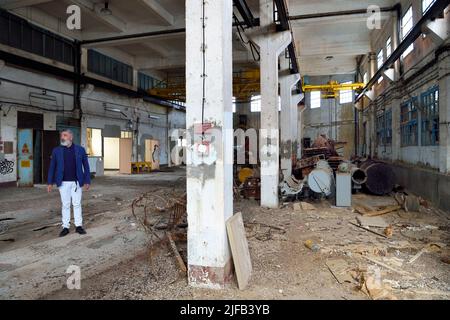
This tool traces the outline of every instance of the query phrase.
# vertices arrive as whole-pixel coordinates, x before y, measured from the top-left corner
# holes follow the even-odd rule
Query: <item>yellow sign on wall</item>
[[[28,160],[22,160],[21,163],[21,167],[24,168],[30,168],[31,166],[31,162]]]

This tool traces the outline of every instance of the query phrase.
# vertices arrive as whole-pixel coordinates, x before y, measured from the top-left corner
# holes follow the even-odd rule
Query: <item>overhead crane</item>
[[[302,88],[303,92],[320,91],[323,99],[333,99],[339,97],[340,91],[347,90],[354,90],[358,92],[362,90],[366,84],[357,82],[358,83],[340,83],[333,80],[325,84],[307,84],[304,77],[302,80]]]
[[[253,95],[259,94],[260,90],[260,73],[259,69],[251,69],[233,73],[233,95],[237,101],[249,101]],[[162,87],[154,88],[148,90],[149,94],[166,100],[170,100],[184,102],[186,98],[185,79],[181,77],[177,78],[172,78],[162,84]]]

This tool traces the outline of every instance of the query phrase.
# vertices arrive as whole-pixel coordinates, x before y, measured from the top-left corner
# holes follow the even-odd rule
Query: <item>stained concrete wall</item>
[[[392,164],[396,178],[396,183],[406,187],[407,191],[420,196],[432,202],[432,204],[443,210],[450,211],[450,176],[436,171],[425,168],[421,168],[411,165]]]
[[[303,113],[303,129],[302,138],[310,138],[313,142],[317,136],[325,133],[328,137],[341,142],[346,142],[342,150],[337,150],[345,157],[349,159],[354,152],[355,120],[354,118],[355,112],[353,103],[339,104],[339,98],[335,99],[321,99],[321,108],[311,109],[311,102],[310,95],[308,92],[305,97],[305,105],[306,109]],[[354,82],[354,75],[335,75],[331,76],[322,76],[308,77],[309,84],[325,84],[333,80],[341,83],[350,81]]]
[[[380,112],[392,110],[392,125],[393,135],[397,135],[400,139],[400,105],[413,97],[417,97],[420,101],[422,93],[439,84],[437,64],[434,64],[419,75],[416,76],[408,82],[400,83],[392,83],[373,101],[368,106],[364,113],[363,121],[367,121],[370,127],[376,130],[376,116],[372,119],[370,114],[376,114]],[[418,141],[416,146],[401,146],[400,140],[387,144],[382,143],[376,139],[376,135],[366,135],[366,142],[367,148],[365,154],[373,154],[372,156],[386,160],[399,161],[412,164],[419,164],[428,166],[431,168],[439,169],[439,146],[422,145],[421,137],[422,133],[422,129],[420,125],[418,127]],[[418,114],[418,123],[420,124],[423,116],[419,109]],[[423,64],[430,62],[425,59]],[[440,105],[445,108],[446,106],[442,104]],[[439,89],[444,90],[444,88]]]
[[[116,132],[125,131],[135,131],[136,137],[133,146],[133,158],[139,160],[145,160],[145,139],[155,139],[160,141],[161,147],[161,165],[168,164],[168,134],[172,127],[183,127],[185,123],[185,112],[161,106],[106,90],[87,85],[82,91],[81,102],[82,115],[81,120],[81,144],[86,147],[86,127],[103,129],[106,134],[112,128],[117,128]],[[72,112],[73,104],[73,82],[61,79],[48,75],[7,65],[0,69],[0,102],[1,106],[0,117],[0,141],[13,142],[14,148],[13,153],[5,155],[4,158],[14,162],[14,168],[12,173],[0,174],[0,184],[15,182],[17,178],[16,160],[17,156],[17,111],[23,111],[44,114],[44,130],[56,130],[56,117],[77,118],[78,112]],[[171,121],[168,121],[168,110],[171,110]],[[108,111],[107,109],[120,111]]]
[[[450,104],[448,98],[450,89],[449,82],[450,77],[447,67],[450,63],[449,39],[433,43],[432,36],[426,35],[418,38],[414,43],[414,50],[409,54],[400,60],[402,71],[393,82],[385,76],[383,81],[374,85],[373,89],[374,95],[373,101],[365,98],[357,105],[363,109],[359,114],[358,130],[360,138],[358,145],[358,155],[368,155],[390,161],[396,173],[396,182],[408,190],[429,200],[434,204],[444,210],[450,210],[450,178],[449,174],[450,148],[448,114],[450,114]],[[421,144],[421,122],[423,114],[420,110],[421,94],[438,85],[439,85],[439,145],[430,146]],[[418,120],[418,141],[416,146],[401,146],[401,140],[400,105],[411,98],[418,97],[419,101]],[[375,133],[376,125],[376,114],[384,110],[392,110],[392,144],[385,145],[377,141]],[[389,36],[393,36],[392,23],[388,22],[379,30],[374,30],[371,35],[372,52],[378,53],[381,48],[385,49],[385,41]],[[409,1],[401,0],[403,14],[413,4],[413,20],[415,24],[422,16],[421,0],[415,0]],[[366,56],[362,73],[369,72],[370,67]],[[449,6],[443,15],[446,21],[450,21]]]

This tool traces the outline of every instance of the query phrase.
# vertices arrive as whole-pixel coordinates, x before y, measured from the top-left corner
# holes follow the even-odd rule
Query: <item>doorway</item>
[[[107,170],[119,170],[120,166],[120,138],[115,138],[105,137],[104,140],[104,169]]]

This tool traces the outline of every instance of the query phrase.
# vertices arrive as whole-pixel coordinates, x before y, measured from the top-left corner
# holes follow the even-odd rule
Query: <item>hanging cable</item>
[[[205,22],[206,18],[205,11],[206,1],[204,0],[202,2],[202,113],[201,117],[202,123],[201,121],[202,129],[202,143],[204,139],[204,116],[206,100],[206,24]]]
[[[259,62],[260,60],[260,54],[253,42],[249,41],[245,41],[242,35],[242,32],[245,32],[245,30],[241,22],[237,19],[236,15],[233,15],[237,29],[239,38],[244,45],[248,45],[252,54],[254,61]],[[256,51],[257,56],[256,58],[255,53]]]

